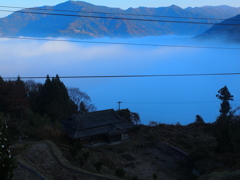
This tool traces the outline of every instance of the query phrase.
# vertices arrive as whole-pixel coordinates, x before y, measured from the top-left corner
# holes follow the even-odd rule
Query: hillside
[[[97,37],[134,37],[168,35],[194,35],[202,33],[212,26],[208,25],[181,23],[155,22],[150,20],[171,21],[198,22],[217,22],[212,20],[192,19],[190,18],[207,18],[207,17],[224,19],[232,17],[240,13],[240,8],[235,8],[226,6],[190,8],[183,9],[174,5],[168,7],[150,8],[143,7],[135,8],[131,8],[124,10],[117,8],[111,8],[102,6],[98,6],[80,1],[67,1],[67,2],[59,4],[55,6],[48,6],[20,10],[26,13],[16,12],[4,18],[0,18],[0,35],[3,36],[54,37],[88,38]],[[123,20],[121,18],[142,19],[146,19],[151,21]],[[181,18],[155,17],[158,16],[166,16],[179,17]],[[79,17],[81,16],[92,16],[90,17]],[[110,19],[112,18],[119,18],[121,19]],[[189,17],[187,19],[183,17]]]
[[[134,177],[143,180],[153,179],[153,175],[159,179],[177,180],[180,179],[188,180],[193,179],[198,179],[198,177],[192,174],[193,170],[201,175],[199,179],[203,179],[207,176],[212,179],[238,179],[240,173],[236,170],[240,167],[239,161],[240,157],[238,153],[214,153],[214,149],[216,145],[216,141],[214,135],[214,126],[210,124],[193,124],[187,126],[175,125],[168,125],[162,124],[154,126],[138,126],[130,133],[130,137],[118,144],[103,144],[80,147],[74,154],[69,150],[77,144],[72,144],[67,140],[56,141],[57,147],[51,141],[37,141],[35,142],[27,141],[13,145],[12,150],[16,157],[18,162],[18,167],[15,171],[15,177],[24,177],[28,176],[34,179],[56,179],[62,179],[71,177],[74,179],[79,179],[83,178],[87,180],[94,179],[123,179],[130,180]],[[117,169],[123,169],[125,173],[120,178],[115,175]],[[97,163],[102,165],[97,171]]]
[[[238,15],[236,16],[228,19],[222,22],[217,25],[215,25],[211,28],[202,34],[201,34],[195,38],[202,39],[208,39],[226,41],[231,42],[235,42],[239,43],[240,41],[240,15]],[[225,25],[227,24],[236,24],[234,25]]]

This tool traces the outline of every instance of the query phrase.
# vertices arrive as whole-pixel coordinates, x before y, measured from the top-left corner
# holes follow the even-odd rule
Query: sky
[[[142,6],[147,7],[156,7],[169,6],[174,4],[183,8],[190,7],[196,7],[208,5],[214,6],[221,5],[227,5],[235,7],[240,7],[240,3],[239,0],[233,0],[229,1],[223,0],[190,0],[192,1],[186,0],[124,0],[120,1],[106,0],[100,0],[102,1],[96,0],[86,0],[85,2],[91,3],[96,5],[100,5],[112,7],[118,7],[124,9],[126,9],[130,7],[134,7],[134,8]],[[50,6],[65,2],[64,0],[50,0],[52,1],[46,0],[26,0],[22,1],[16,0],[10,0],[6,1],[3,1],[0,5],[1,6],[5,6],[26,7],[34,7],[46,5],[50,5]],[[0,17],[4,17],[5,16],[9,14],[5,12],[4,12],[0,12]]]
[[[15,40],[9,39],[0,39],[0,68],[1,76],[6,77],[17,77],[19,74],[21,77],[38,76],[45,77],[48,73],[51,77],[57,74],[60,76],[127,75],[174,74],[193,74],[228,73],[239,72],[240,62],[236,57],[240,57],[240,50],[209,49],[187,48],[153,47],[143,46],[133,46],[98,44],[91,44],[64,42]],[[93,104],[97,107],[97,110],[112,109],[118,109],[117,101],[122,101],[121,109],[127,108],[133,112],[139,113],[142,123],[147,124],[151,121],[162,123],[175,124],[178,122],[184,125],[194,121],[196,115],[201,115],[205,122],[214,122],[219,114],[220,102],[216,97],[218,90],[226,85],[234,96],[235,101],[231,102],[233,109],[240,106],[240,90],[239,75],[231,76],[207,76],[173,77],[129,78],[64,79],[61,79],[67,87],[76,87],[90,96]],[[221,44],[214,42],[200,43],[192,40],[186,37],[167,36],[165,37],[152,37],[129,39],[96,39],[93,41],[139,43],[152,43],[161,42],[161,44],[210,46],[235,47],[240,48],[240,45],[228,44]],[[44,82],[46,79],[38,80],[34,79],[38,82]]]

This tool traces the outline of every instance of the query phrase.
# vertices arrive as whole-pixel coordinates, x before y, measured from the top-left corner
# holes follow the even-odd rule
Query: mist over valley
[[[142,7],[124,10],[117,8],[111,8],[103,6],[98,6],[80,1],[69,1],[53,6],[47,6],[25,9],[13,13],[6,17],[0,19],[0,48],[1,55],[0,68],[2,77],[38,77],[45,77],[47,74],[51,76],[98,76],[139,75],[170,75],[193,74],[239,73],[239,46],[238,41],[225,41],[239,38],[238,21],[240,9],[236,7],[224,6],[207,6],[184,9],[174,5],[167,7],[152,8]],[[187,124],[193,121],[197,114],[202,115],[206,122],[214,122],[218,114],[219,102],[215,96],[218,90],[226,84],[232,93],[236,97],[233,103],[233,109],[239,100],[239,88],[237,84],[238,75],[219,76],[189,76],[109,78],[69,79],[62,79],[69,86],[77,87],[88,93],[98,109],[118,108],[117,101],[122,101],[121,108],[127,108],[139,113],[143,124],[153,121],[165,123],[176,123]],[[233,26],[215,24],[217,23],[233,23]],[[221,32],[227,34],[232,38],[220,36]],[[231,21],[232,16],[237,21]]]
[[[163,75],[196,74],[231,73],[238,72],[240,63],[237,57],[240,55],[239,51],[235,49],[227,49],[193,48],[196,47],[229,47],[239,48],[240,46],[235,44],[223,44],[212,42],[199,42],[189,37],[175,36],[166,36],[162,37],[152,37],[128,39],[111,39],[107,38],[101,39],[94,39],[93,42],[113,42],[143,44],[174,45],[179,47],[160,46],[155,47],[138,45],[124,45],[80,43],[49,41],[15,40],[11,39],[1,39],[0,45],[1,59],[0,69],[2,77],[16,77],[19,75],[22,77],[45,77],[47,74],[52,77],[56,75],[63,76],[97,76],[130,75]],[[118,109],[117,101],[122,101],[121,108],[129,108],[131,111],[139,113],[143,124],[147,124],[151,121],[166,123],[176,123],[187,124],[193,122],[197,114],[201,115],[206,122],[213,122],[219,113],[219,101],[215,96],[218,90],[226,84],[235,98],[235,100],[232,105],[233,108],[237,107],[239,99],[238,75],[230,75],[228,76],[187,76],[159,77],[113,78],[61,79],[68,87],[77,87],[89,94],[98,110],[109,109],[111,108]],[[40,80],[35,79],[44,83],[45,79]]]

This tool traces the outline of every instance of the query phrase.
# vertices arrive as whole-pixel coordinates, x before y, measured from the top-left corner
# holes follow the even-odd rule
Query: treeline
[[[45,83],[38,83],[32,80],[24,81],[23,82],[19,76],[16,81],[5,80],[0,76],[0,111],[2,115],[6,119],[7,117],[10,128],[15,136],[32,136],[36,137],[38,133],[46,131],[47,130],[52,132],[50,133],[61,133],[59,132],[53,132],[56,130],[61,128],[52,129],[55,127],[60,125],[60,120],[67,118],[72,114],[77,113],[83,113],[96,110],[95,106],[91,103],[91,99],[86,93],[82,92],[77,88],[67,88],[58,76],[51,78],[47,75]]]
[[[215,134],[218,145],[217,146],[217,151],[222,152],[240,152],[240,115],[236,113],[240,110],[240,107],[237,108],[232,110],[230,103],[230,101],[234,101],[234,97],[230,92],[227,87],[228,86],[225,86],[219,90],[217,95],[216,96],[217,98],[221,100],[220,108],[219,110],[220,114],[214,123],[215,127],[216,125],[216,130]]]
[[[203,127],[207,127],[207,131],[211,133],[213,136],[215,140],[216,144],[214,145],[212,151],[210,147],[214,144],[206,144],[205,143],[204,148],[200,149],[198,153],[202,155],[205,153],[204,158],[209,152],[213,151],[215,153],[240,153],[240,116],[239,111],[240,113],[240,107],[233,109],[232,108],[230,102],[234,100],[234,97],[230,92],[227,86],[222,87],[215,96],[221,101],[220,105],[219,114],[215,121],[212,123],[205,123],[203,119],[200,115],[197,115],[194,123],[190,124],[197,126],[194,128]]]

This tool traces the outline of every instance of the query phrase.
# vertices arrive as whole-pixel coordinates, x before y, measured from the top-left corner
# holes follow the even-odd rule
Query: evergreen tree
[[[13,171],[15,168],[15,164],[14,159],[9,149],[9,142],[7,138],[6,137],[7,123],[2,123],[1,119],[0,121],[0,176],[1,180],[11,180],[13,177]]]
[[[230,104],[229,103],[230,100],[233,100],[233,95],[231,95],[227,87],[228,86],[225,86],[219,90],[218,93],[220,93],[215,96],[222,101],[220,110],[219,110],[222,116],[227,116],[231,108]]]
[[[29,80],[25,82],[25,87],[27,95],[28,101],[29,104],[33,112],[38,112],[38,107],[37,98],[39,95],[41,91],[43,85],[40,83],[36,83],[36,82],[32,80]]]
[[[223,102],[220,105],[221,107],[219,111],[220,112],[220,116],[217,118],[216,123],[217,128],[216,129],[216,139],[218,143],[218,149],[216,150],[224,152],[225,151],[231,151],[233,150],[233,146],[231,134],[231,126],[232,116],[230,112],[231,107],[229,101],[232,100],[233,100],[233,95],[231,95],[227,87],[228,86],[225,86],[219,90],[217,95],[215,96]]]
[[[29,109],[29,107],[25,85],[24,81],[21,80],[20,76],[18,76],[17,81],[13,82],[12,95],[11,93],[10,99],[12,100],[11,104],[13,105],[13,111],[19,113],[20,111],[21,115],[25,109]],[[12,97],[14,98],[11,98]]]
[[[73,106],[68,94],[67,88],[65,87],[64,83],[60,81],[59,75],[55,75],[57,76],[51,80],[48,75],[44,84],[38,97],[39,111],[41,115],[45,114],[51,117],[53,121],[59,120],[66,117],[70,115],[71,111],[71,109]]]
[[[6,113],[6,91],[5,88],[6,90],[5,86],[6,86],[5,82],[1,76],[0,77],[0,112],[2,112]]]
[[[4,112],[5,113],[12,113],[19,110],[20,109],[29,108],[26,92],[25,85],[23,81],[21,80],[19,76],[18,75],[17,81],[3,81],[2,77],[0,80],[0,111]]]

